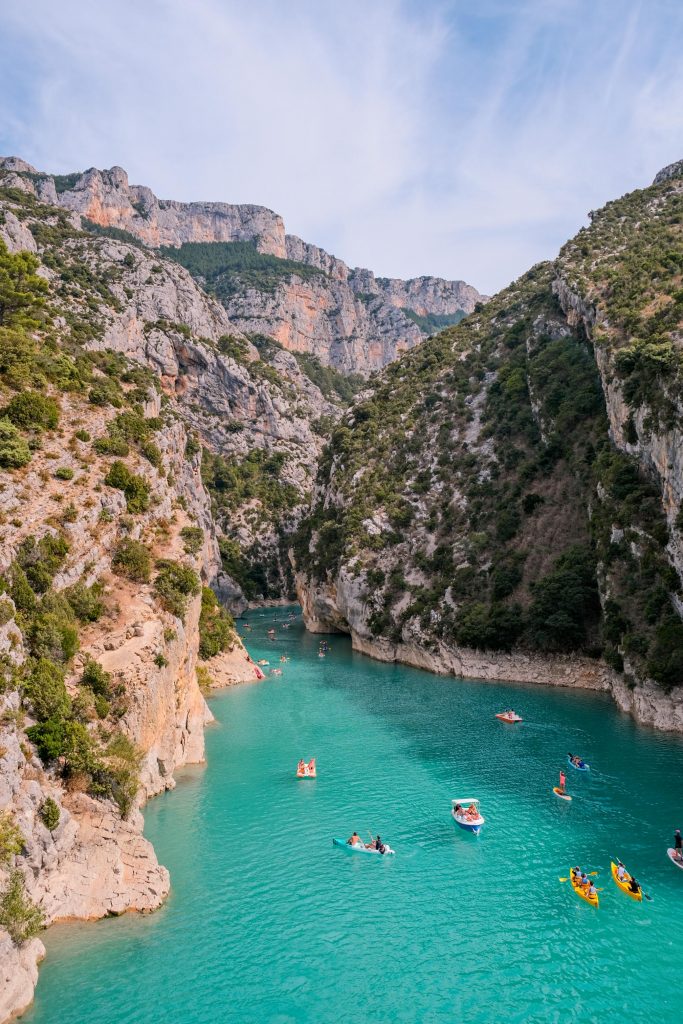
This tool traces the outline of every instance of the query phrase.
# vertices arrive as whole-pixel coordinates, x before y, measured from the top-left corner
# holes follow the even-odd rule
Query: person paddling
[[[617,868],[617,876],[620,881],[624,882],[625,880],[626,871],[625,867],[621,861],[618,861]]]
[[[362,845],[362,841],[360,837],[356,831],[354,831],[351,837],[347,841],[347,845],[351,846]]]
[[[566,780],[566,776],[563,770],[560,770],[559,775],[559,784],[558,789],[560,793],[564,795],[565,793]]]
[[[629,891],[637,895],[640,891],[640,885],[635,878],[636,877],[631,877],[629,881]]]
[[[674,836],[674,856],[679,862],[683,862],[683,839],[680,829],[676,829]]]

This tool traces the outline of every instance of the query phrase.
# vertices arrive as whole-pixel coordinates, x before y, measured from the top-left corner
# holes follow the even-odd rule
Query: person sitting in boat
[[[629,890],[634,894],[638,894],[640,891],[640,885],[634,877],[631,877],[629,881]]]
[[[479,818],[479,811],[477,806],[475,803],[471,803],[466,812],[466,816],[471,820],[475,820]]]
[[[585,872],[582,872],[580,882],[581,887],[585,890],[588,890],[591,884],[590,880]]]
[[[305,773],[306,769],[306,764],[304,760],[305,759],[301,759],[298,764],[297,769],[298,773],[303,774]]]
[[[585,763],[581,757],[577,755],[575,755],[568,753],[568,757],[573,765],[579,768],[583,767]]]
[[[456,803],[454,807],[454,814],[457,816],[463,816],[464,812],[461,804],[457,803]]]
[[[582,875],[581,867],[577,866],[571,869],[572,877],[575,882],[580,883]]]
[[[597,896],[597,890],[595,884],[591,881],[588,886],[587,893],[590,898],[593,898]]]
[[[620,881],[625,881],[625,876],[627,873],[625,867],[621,861],[617,861],[617,876]]]
[[[354,831],[351,837],[347,841],[347,845],[352,846],[363,845],[362,841],[360,837],[356,831]]]
[[[315,773],[316,763],[314,758],[312,758],[306,767],[307,773],[311,774]]]

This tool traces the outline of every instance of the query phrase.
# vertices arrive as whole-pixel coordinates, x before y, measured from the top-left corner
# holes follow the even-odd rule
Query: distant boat
[[[485,821],[479,810],[479,800],[475,798],[452,800],[452,809],[451,813],[454,820],[459,827],[474,834],[478,835]],[[476,816],[473,814],[468,814],[468,808],[472,806],[476,809]]]

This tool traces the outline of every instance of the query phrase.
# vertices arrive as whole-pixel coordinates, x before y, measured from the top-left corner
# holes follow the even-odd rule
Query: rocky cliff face
[[[386,371],[366,398],[344,416],[323,456],[312,512],[293,550],[299,592],[309,629],[350,631],[356,648],[385,660],[399,660],[451,674],[607,688],[622,707],[654,727],[683,731],[682,469],[681,452],[683,309],[679,285],[683,254],[683,181],[677,164],[658,175],[652,188],[632,194],[593,214],[591,226],[566,245],[555,263],[535,268],[460,326],[429,341]]]
[[[66,208],[98,227],[125,231],[153,249],[164,246],[179,249],[189,243],[252,243],[259,254],[284,262],[276,288],[250,285],[231,264],[229,296],[221,296],[235,329],[249,333],[259,332],[270,336],[291,351],[312,353],[323,363],[345,372],[366,374],[386,365],[437,328],[473,310],[476,303],[486,298],[464,282],[425,277],[407,281],[376,279],[369,270],[350,270],[343,261],[285,231],[281,217],[262,207],[221,203],[182,203],[158,199],[147,187],[130,185],[125,171],[120,167],[61,176],[46,175],[13,157],[0,159],[0,167],[14,174],[15,183],[33,189],[41,201]],[[297,265],[321,272],[312,278],[297,271]],[[429,316],[441,318],[433,324]]]
[[[210,502],[200,472],[201,455],[175,393],[185,347],[191,348],[192,328],[206,337],[197,350],[217,359],[213,340],[225,326],[225,313],[198,292],[190,276],[175,266],[162,281],[130,246],[83,238],[63,212],[36,201],[31,191],[0,188],[0,258],[2,262],[3,311],[0,338],[0,831],[11,827],[21,839],[0,862],[0,891],[16,871],[26,898],[41,910],[46,922],[155,909],[169,892],[169,875],[142,834],[141,803],[173,785],[176,768],[204,760],[203,728],[211,716],[198,683],[198,667],[207,685],[253,680],[262,675],[200,587],[210,582],[239,602],[239,591],[223,573]],[[44,951],[39,939],[16,943],[0,928],[0,1021],[28,1006]],[[201,662],[200,650],[208,635],[221,654]],[[14,263],[9,253],[40,252],[37,270],[20,255]],[[162,324],[169,314],[182,318],[185,333]],[[163,325],[145,335],[145,314]],[[142,299],[143,283],[151,276],[158,284]],[[131,278],[115,277],[117,261]],[[168,395],[157,383],[162,376]]]

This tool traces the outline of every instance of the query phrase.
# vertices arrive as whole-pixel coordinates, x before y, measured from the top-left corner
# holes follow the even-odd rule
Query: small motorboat
[[[679,868],[683,868],[683,861],[680,861],[676,856],[676,850],[673,848],[667,848],[667,854],[672,863]]]
[[[578,771],[586,772],[590,770],[590,766],[585,762],[581,760],[580,764],[576,764],[568,753],[567,759],[569,766]]]
[[[597,893],[592,896],[587,892],[584,889],[575,878],[570,867],[569,872],[569,877],[573,888],[576,894],[590,905],[597,908],[599,905],[599,898]]]
[[[515,713],[514,711],[507,711],[502,713],[498,713],[494,716],[499,720],[509,723],[518,723],[523,721],[523,718]]]
[[[265,659],[260,659],[257,663],[262,666],[267,666],[269,665],[269,661]]]
[[[553,787],[553,793],[559,798],[567,801],[571,801],[572,797],[565,792],[562,792],[559,787],[555,786],[557,787]]]
[[[373,847],[368,847],[361,842],[353,845],[351,845],[342,839],[336,838],[333,841],[333,845],[343,848],[349,852],[370,854],[377,856],[394,855],[395,851],[386,844],[383,844],[383,852]]]
[[[479,800],[475,798],[452,800],[452,809],[451,814],[454,820],[459,827],[474,834],[478,835],[485,821],[479,810]],[[472,806],[476,811],[476,815],[468,811]]]
[[[638,902],[642,902],[643,897],[642,888],[635,892],[631,890],[628,884],[632,877],[626,870],[622,881],[617,874],[618,865],[612,861],[611,864],[611,873],[614,881],[618,888],[632,899]]]
[[[307,779],[316,778],[316,761],[313,757],[308,763],[304,762],[299,762],[296,774],[297,778],[305,778]]]

